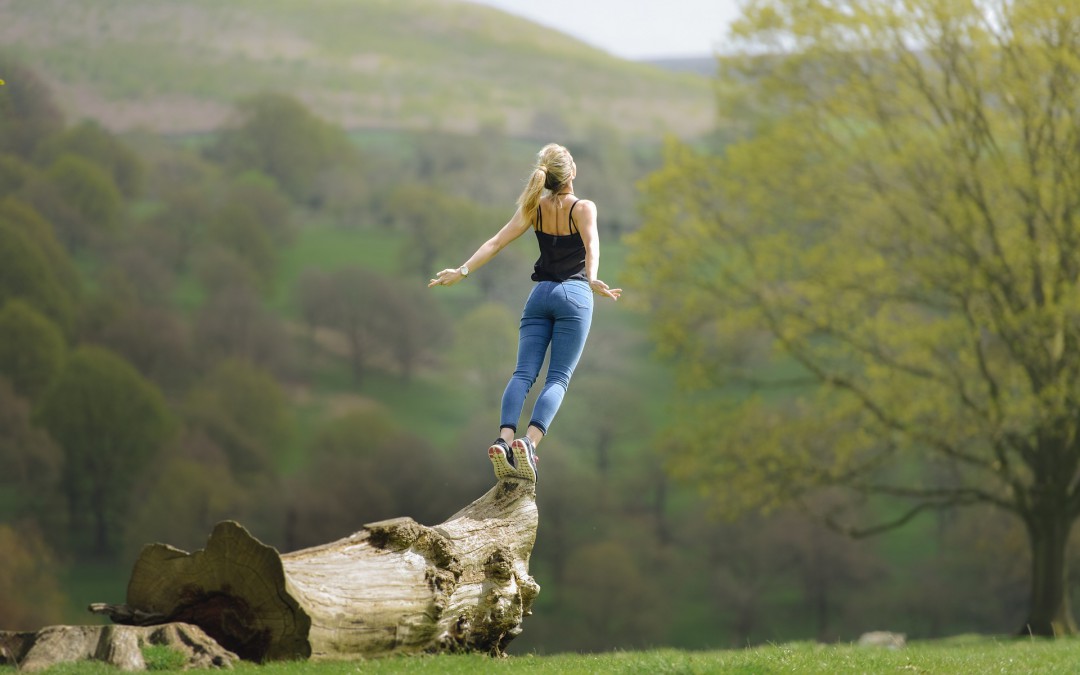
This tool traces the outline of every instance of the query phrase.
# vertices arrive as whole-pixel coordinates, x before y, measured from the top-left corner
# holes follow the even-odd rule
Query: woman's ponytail
[[[531,222],[535,222],[535,216],[545,184],[547,177],[546,167],[538,166],[534,170],[526,186],[519,197],[517,203],[521,210],[522,215]]]

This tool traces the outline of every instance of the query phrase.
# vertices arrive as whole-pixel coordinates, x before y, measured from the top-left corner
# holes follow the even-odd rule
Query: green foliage
[[[92,550],[96,554],[111,554],[117,542],[114,533],[125,515],[130,490],[137,475],[156,455],[171,434],[174,424],[161,393],[128,363],[107,350],[98,347],[84,346],[75,350],[43,396],[35,416],[63,448],[65,456],[63,488],[69,501],[70,521],[75,533],[89,524]]]
[[[47,138],[38,145],[34,157],[35,164],[48,167],[65,155],[71,155],[81,157],[106,170],[117,187],[126,198],[133,198],[140,194],[144,170],[138,157],[128,146],[93,120],[85,120]]]
[[[12,154],[0,154],[0,200],[18,191],[29,179],[33,172],[33,168],[17,156]]]
[[[123,205],[122,196],[108,171],[89,160],[78,155],[64,154],[27,183],[20,195],[52,224],[61,240],[71,249],[86,249],[103,248],[111,236],[116,234],[119,227]]]
[[[72,300],[59,281],[47,258],[24,231],[7,221],[0,218],[0,304],[16,298],[23,300],[57,323],[65,332],[71,329],[73,321],[73,311]]]
[[[1033,544],[1032,630],[1046,634],[1072,632],[1061,563],[1069,530],[1080,509],[1078,487],[1060,477],[1074,474],[1080,459],[1080,400],[1073,394],[1080,374],[1080,220],[1072,208],[1080,181],[1078,157],[1049,150],[1072,133],[1074,108],[1068,95],[1080,82],[1080,39],[1072,28],[1076,18],[1053,2],[1020,3],[991,10],[978,4],[930,0],[906,4],[843,2],[843,11],[786,0],[752,2],[739,29],[747,51],[729,60],[726,85],[750,81],[738,109],[761,112],[743,120],[743,138],[716,157],[670,147],[665,167],[646,183],[646,226],[636,241],[641,283],[650,290],[659,341],[678,361],[686,382],[705,390],[740,383],[751,387],[727,398],[702,392],[692,404],[671,461],[674,472],[704,489],[724,482],[711,499],[729,514],[801,499],[820,486],[840,486],[852,501],[828,504],[820,513],[838,526],[869,533],[904,523],[923,511],[985,502],[1016,514],[1029,526]],[[865,505],[866,495],[900,499]],[[781,52],[762,58],[763,43]]]
[[[403,429],[380,406],[368,404],[354,409],[330,420],[321,427],[308,449],[309,465],[293,482],[289,539],[291,547],[311,546],[338,538],[356,530],[358,514],[363,514],[364,522],[405,515],[426,523],[439,523],[461,506],[459,501],[470,493],[460,487],[469,484],[469,479],[453,460],[437,452],[429,441]]]
[[[46,432],[32,424],[30,403],[15,392],[8,381],[0,376],[0,465],[4,469],[0,474],[0,521],[17,522],[25,518],[32,519],[45,533],[55,535],[51,530],[61,522],[63,501],[58,489],[64,460],[62,451]]]
[[[237,123],[235,128],[222,132],[210,153],[235,171],[256,170],[274,179],[285,193],[298,203],[317,205],[323,200],[318,184],[323,175],[337,166],[352,162],[352,147],[343,131],[315,116],[295,98],[283,94],[265,93],[246,98],[237,104]]]
[[[256,211],[243,202],[228,202],[220,207],[212,217],[208,227],[209,239],[247,266],[261,288],[268,288],[274,276],[276,260],[274,247],[266,230]]]
[[[43,391],[60,368],[66,352],[66,347],[63,336],[56,324],[45,317],[24,301],[14,299],[0,306],[0,375],[8,378],[19,394],[33,401]]]
[[[273,473],[291,439],[292,421],[282,389],[273,376],[252,364],[241,360],[226,360],[219,364],[191,390],[185,405],[186,416],[191,427],[204,433],[223,449],[233,473],[242,480],[250,481]]]
[[[15,196],[0,200],[0,224],[6,223],[13,226],[29,238],[34,245],[39,249],[52,273],[63,288],[73,300],[77,300],[81,283],[69,253],[56,238],[52,224],[48,221],[30,205]]]
[[[63,127],[63,117],[53,98],[52,93],[40,75],[9,55],[0,55],[0,69],[6,84],[0,88],[0,119],[4,120],[0,128],[0,154],[10,153],[30,159],[38,142]]]

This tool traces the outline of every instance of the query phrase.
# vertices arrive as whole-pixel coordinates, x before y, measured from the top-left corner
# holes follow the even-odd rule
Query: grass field
[[[270,675],[298,673],[316,675],[343,675],[349,673],[445,673],[450,675],[480,673],[531,673],[559,675],[597,673],[823,673],[1074,673],[1080,661],[1080,639],[1043,640],[965,636],[944,640],[911,643],[905,648],[893,650],[844,644],[824,645],[806,642],[772,645],[747,650],[701,651],[656,650],[584,654],[532,655],[495,659],[480,655],[460,655],[399,657],[353,662],[324,663],[294,662],[263,665],[242,664],[235,670],[242,675]],[[47,672],[58,674],[86,674],[119,672],[102,664],[83,663],[59,666]],[[0,668],[0,672],[15,672],[13,668]]]

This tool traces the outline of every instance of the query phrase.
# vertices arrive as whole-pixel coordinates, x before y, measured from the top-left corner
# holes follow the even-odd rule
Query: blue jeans
[[[593,294],[587,282],[578,280],[561,282],[543,281],[537,283],[527,299],[520,322],[518,355],[516,368],[506,387],[502,398],[500,427],[515,430],[527,395],[538,375],[550,345],[550,359],[544,387],[535,403],[530,425],[535,426],[546,435],[553,419],[560,406],[574,370],[581,356],[591,324],[593,308]]]

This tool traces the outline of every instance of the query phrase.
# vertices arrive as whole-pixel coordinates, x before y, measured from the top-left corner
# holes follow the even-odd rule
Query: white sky
[[[738,0],[471,0],[478,3],[492,6],[554,28],[623,58],[640,59],[660,57],[709,56],[722,49],[728,24],[739,15]]]

